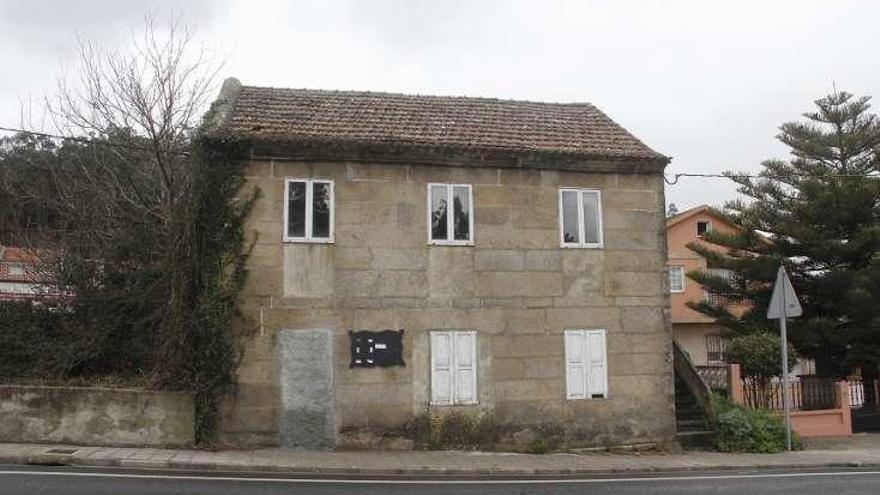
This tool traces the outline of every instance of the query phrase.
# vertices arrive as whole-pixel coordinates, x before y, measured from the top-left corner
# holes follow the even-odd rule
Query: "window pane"
[[[562,198],[563,234],[563,239],[565,243],[579,243],[577,204],[577,193],[573,191],[562,191]]]
[[[447,213],[448,207],[447,188],[444,186],[431,186],[431,236],[432,240],[448,240],[447,229]]]
[[[290,182],[288,185],[288,214],[287,237],[305,237],[306,183],[302,182]]]
[[[698,221],[697,224],[697,234],[698,236],[702,236],[706,234],[706,232],[710,230],[709,223],[710,222],[704,221]]]
[[[599,215],[598,194],[594,192],[583,192],[583,208],[585,243],[599,243]]]
[[[471,209],[469,193],[469,188],[465,187],[453,187],[454,206],[453,210],[454,216],[454,240],[469,240],[470,230],[470,213]]]
[[[679,266],[673,266],[669,268],[670,282],[670,290],[674,292],[679,292],[683,290],[683,268]]]
[[[330,210],[331,206],[330,199],[330,184],[326,183],[313,183],[312,218],[312,236],[316,238],[329,238],[330,234]]]

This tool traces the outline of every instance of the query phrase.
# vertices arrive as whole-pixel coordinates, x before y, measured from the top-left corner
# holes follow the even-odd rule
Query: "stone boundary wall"
[[[57,443],[102,446],[149,446],[154,447],[191,446],[194,442],[194,399],[191,393],[127,389],[102,388],[0,385],[0,442]]]

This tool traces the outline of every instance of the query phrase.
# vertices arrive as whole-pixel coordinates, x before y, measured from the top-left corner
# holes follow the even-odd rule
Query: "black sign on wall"
[[[399,331],[389,330],[376,332],[370,331],[349,331],[351,343],[351,358],[350,367],[380,367],[405,366],[402,354],[402,340],[404,329]]]

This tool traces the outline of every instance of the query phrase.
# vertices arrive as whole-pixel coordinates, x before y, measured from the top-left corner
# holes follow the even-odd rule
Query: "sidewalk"
[[[771,455],[749,454],[727,454],[711,452],[688,452],[680,454],[616,454],[608,453],[568,454],[562,453],[541,455],[447,451],[296,452],[278,449],[232,450],[213,452],[185,450],[93,447],[0,443],[0,464],[49,464],[99,467],[266,472],[297,474],[353,475],[374,476],[451,474],[463,476],[494,475],[520,476],[712,470],[756,468],[800,468],[834,466],[880,466],[880,435],[857,435],[851,440],[815,443],[811,450]]]

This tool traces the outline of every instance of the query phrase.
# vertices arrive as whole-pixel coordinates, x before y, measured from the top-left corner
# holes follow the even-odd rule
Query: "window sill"
[[[604,245],[602,243],[594,244],[579,244],[565,243],[561,243],[560,246],[561,248],[570,249],[603,249]]]
[[[474,246],[474,241],[432,241],[427,242],[429,246]]]
[[[294,238],[284,238],[282,242],[284,243],[297,244],[334,244],[334,239],[316,239]]]
[[[604,397],[599,398],[587,397],[581,397],[575,398],[567,397],[566,400],[569,401],[604,401],[609,400],[609,399],[608,395]]]

